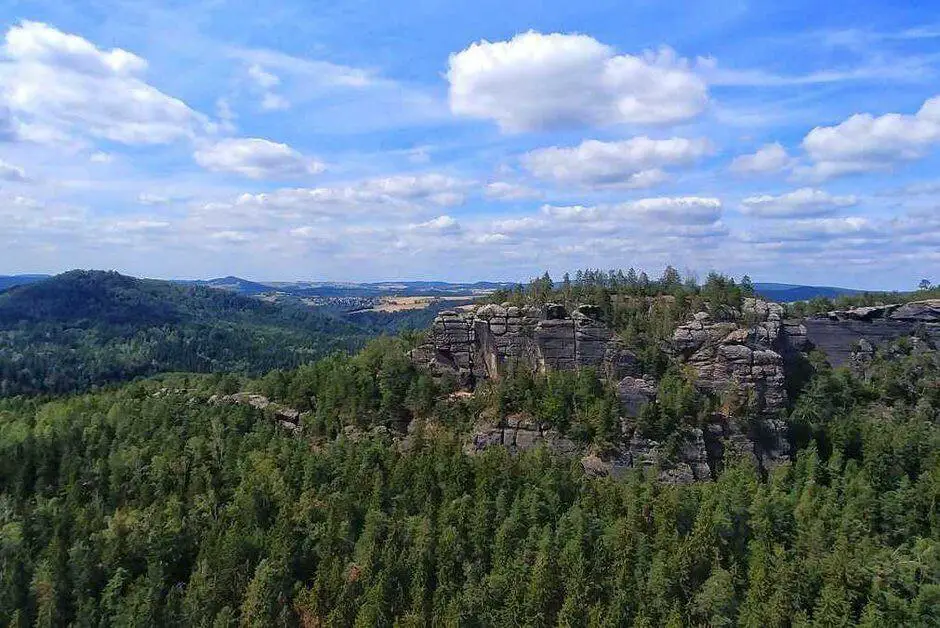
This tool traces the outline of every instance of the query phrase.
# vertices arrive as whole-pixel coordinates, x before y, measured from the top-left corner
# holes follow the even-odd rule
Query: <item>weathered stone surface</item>
[[[779,304],[748,298],[744,302],[740,312],[729,310],[721,311],[720,321],[707,312],[696,313],[691,320],[677,328],[673,336],[670,348],[673,354],[691,366],[695,372],[697,385],[710,392],[735,398],[740,403],[750,402],[759,414],[769,416],[784,408],[787,401],[783,354],[787,346],[786,326],[782,322],[783,308]]]
[[[482,378],[497,377],[514,368],[526,368],[534,371],[569,370],[581,367],[594,367],[606,375],[618,379],[635,370],[636,359],[598,318],[601,313],[593,306],[580,306],[569,316],[563,305],[549,304],[541,308],[489,304],[465,314],[449,311],[442,312],[432,324],[427,343],[412,352],[412,360],[438,371],[456,373],[466,384]]]
[[[258,394],[242,392],[228,395],[212,395],[207,402],[214,405],[221,404],[247,405],[270,414],[278,425],[295,433],[302,431],[301,421],[303,414],[297,410],[272,401],[266,397]]]
[[[638,417],[643,407],[655,399],[657,391],[656,381],[649,377],[643,378],[628,376],[620,380],[617,386],[618,395],[624,415],[629,418]]]
[[[863,339],[874,348],[885,345],[904,336],[919,335],[932,344],[940,343],[940,300],[925,300],[902,305],[893,304],[830,312],[826,314],[807,318],[804,322],[807,343],[823,352],[832,366],[857,366],[859,361],[853,358],[853,353]]]
[[[579,450],[577,444],[545,426],[539,424],[525,415],[513,415],[494,425],[479,425],[470,436],[466,449],[468,453],[476,453],[492,446],[503,446],[513,453],[534,449],[543,445],[550,450],[563,455],[575,455]]]

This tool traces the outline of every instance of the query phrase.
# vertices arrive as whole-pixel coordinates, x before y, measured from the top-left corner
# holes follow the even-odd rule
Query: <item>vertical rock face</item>
[[[759,468],[768,469],[787,459],[790,452],[786,424],[779,417],[788,402],[786,376],[787,364],[809,345],[806,329],[800,322],[783,320],[783,308],[778,304],[750,298],[744,300],[741,310],[728,309],[718,313],[698,312],[691,320],[677,328],[670,344],[670,352],[693,369],[697,386],[706,391],[720,396],[725,402],[721,411],[705,426],[704,439],[712,468],[730,451],[751,458]],[[724,413],[743,408],[754,419],[747,425],[739,425]]]
[[[729,396],[737,405],[746,404],[759,414],[769,416],[783,409],[787,401],[784,356],[791,348],[788,334],[794,334],[796,344],[802,345],[805,332],[798,324],[784,322],[782,305],[750,298],[745,300],[740,312],[729,309],[716,316],[706,312],[696,313],[690,321],[676,329],[669,349],[678,358],[693,368],[699,387],[714,393]]]
[[[804,321],[808,341],[816,348],[822,351],[833,366],[857,365],[857,358],[852,355],[861,346],[863,353],[870,353],[877,347],[904,336],[921,335],[927,343],[940,344],[940,300],[925,300],[902,305],[896,304],[856,308],[848,310],[829,312],[823,315],[810,317]]]
[[[438,315],[431,327],[427,344],[417,349],[412,355],[416,362],[428,365],[440,371],[457,373],[463,381],[470,383],[481,378],[496,378],[515,367],[541,372],[548,370],[570,370],[583,367],[593,367],[609,376],[619,378],[632,371],[635,365],[635,358],[600,320],[598,310],[589,306],[580,307],[570,314],[561,305],[549,304],[541,308],[490,304],[468,313],[446,311]]]

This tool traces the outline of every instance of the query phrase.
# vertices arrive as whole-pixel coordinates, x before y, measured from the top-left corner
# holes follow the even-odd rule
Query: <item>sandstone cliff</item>
[[[587,367],[597,368],[603,375],[618,379],[635,369],[635,358],[600,320],[597,310],[590,306],[581,306],[569,314],[562,305],[549,304],[541,308],[490,304],[468,313],[445,311],[437,316],[429,332],[428,342],[414,351],[412,359],[437,371],[456,373],[464,383],[470,385],[483,378],[496,378],[515,367],[541,372],[551,369],[564,370]]]
[[[825,314],[808,318],[803,323],[807,331],[807,338],[814,347],[824,352],[832,366],[846,366],[852,364],[852,354],[860,346],[874,348],[904,336],[918,336],[932,344],[940,343],[940,300],[926,300],[904,304],[892,304],[829,312]]]
[[[790,459],[788,426],[782,417],[788,403],[788,377],[794,374],[810,349],[819,348],[836,367],[870,356],[881,343],[916,334],[927,345],[940,338],[940,300],[848,310],[802,320],[786,320],[782,305],[748,297],[739,309],[728,307],[695,313],[676,329],[664,350],[693,374],[697,388],[721,401],[720,408],[699,427],[685,427],[668,442],[653,441],[635,426],[644,405],[656,402],[657,381],[638,372],[635,357],[601,321],[596,308],[581,305],[569,314],[563,306],[551,304],[541,308],[488,305],[467,313],[442,312],[434,322],[426,344],[413,352],[412,359],[437,371],[456,374],[468,388],[484,378],[498,378],[515,367],[541,372],[551,369],[597,368],[600,375],[616,382],[622,409],[622,440],[605,452],[582,451],[584,468],[591,473],[620,473],[629,468],[655,468],[661,480],[678,484],[715,478],[729,455],[748,458],[763,472]],[[525,416],[512,416],[495,425],[479,425],[467,446],[472,452],[495,444],[517,451],[544,445],[568,455],[580,451],[571,441]]]

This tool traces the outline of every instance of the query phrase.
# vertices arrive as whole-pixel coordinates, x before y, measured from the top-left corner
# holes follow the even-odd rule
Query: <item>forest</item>
[[[166,371],[263,373],[274,368],[292,368],[337,350],[354,350],[386,329],[397,330],[394,321],[365,321],[355,324],[334,313],[318,311],[295,303],[273,304],[214,288],[134,278],[113,272],[72,271],[47,280],[12,288],[0,294],[0,396],[37,393],[58,394],[87,389]]]
[[[617,436],[618,407],[612,384],[590,371],[515,374],[482,384],[472,395],[458,394],[456,383],[415,368],[407,353],[420,339],[410,333],[371,341],[358,351],[333,350],[314,360],[251,372],[168,373],[89,393],[80,386],[56,397],[19,394],[0,399],[0,624],[15,626],[725,626],[940,626],[940,363],[935,352],[915,351],[908,342],[877,355],[864,372],[831,368],[817,356],[784,415],[796,450],[792,460],[762,477],[747,459],[729,460],[716,480],[681,486],[664,484],[640,468],[618,477],[593,477],[576,458],[539,448],[514,455],[501,446],[468,452],[466,430],[481,417],[526,412],[584,446],[600,447]],[[712,275],[700,286],[668,271],[654,281],[610,285],[610,274],[585,272],[557,283],[541,279],[495,300],[594,302],[633,346],[645,352],[644,368],[657,372],[660,388],[656,412],[643,415],[663,439],[698,421],[710,402],[656,346],[691,310],[733,305],[750,293],[749,282]],[[260,395],[301,411],[302,434],[281,427],[270,410],[216,401],[238,391]],[[672,296],[651,309],[646,297]]]

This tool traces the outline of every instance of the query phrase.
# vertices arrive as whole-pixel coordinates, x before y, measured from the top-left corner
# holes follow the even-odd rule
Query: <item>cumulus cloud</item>
[[[0,181],[13,182],[24,182],[28,180],[25,171],[21,168],[1,160],[0,161]]]
[[[541,213],[557,221],[601,224],[618,229],[631,229],[657,227],[672,227],[680,225],[707,225],[717,223],[722,215],[722,204],[719,199],[710,197],[655,197],[614,204],[605,204],[594,206],[558,206],[546,205],[541,208]]]
[[[205,204],[196,210],[203,219],[219,224],[223,221],[244,221],[247,225],[258,226],[269,221],[273,214],[284,220],[317,218],[326,220],[340,217],[349,222],[367,217],[374,221],[380,221],[384,218],[395,219],[405,214],[460,204],[472,182],[436,173],[426,173],[418,175],[399,175],[365,180],[346,185],[328,186],[309,188],[286,188],[264,193],[244,193],[230,202],[217,202]]]
[[[425,222],[409,225],[409,229],[417,231],[425,231],[443,234],[451,234],[459,232],[461,229],[459,222],[450,216],[442,215]]]
[[[637,215],[666,222],[676,222],[688,224],[703,224],[712,223],[720,219],[722,212],[722,204],[719,199],[711,197],[659,197],[639,200],[621,204],[617,207],[627,215]]]
[[[755,175],[776,173],[791,168],[796,161],[789,156],[785,148],[780,143],[771,143],[763,146],[754,153],[735,157],[730,165],[730,169],[733,173],[745,175]]]
[[[180,100],[167,95],[145,82],[142,76],[147,67],[145,60],[123,49],[102,50],[83,38],[62,32],[46,24],[24,21],[8,30],[0,54],[0,104],[8,108],[26,134],[33,139],[54,141],[66,134],[75,132],[126,144],[161,144],[192,136],[205,124],[205,119]]]
[[[749,242],[777,242],[831,240],[846,238],[878,238],[884,236],[884,232],[878,229],[877,225],[867,218],[855,216],[836,218],[821,218],[794,220],[788,222],[785,229],[774,229],[770,231],[747,231],[742,234],[742,239]]]
[[[876,117],[867,113],[855,114],[836,126],[814,128],[803,139],[802,145],[813,164],[801,170],[800,175],[806,178],[822,180],[846,174],[889,169],[894,163],[922,158],[940,141],[940,95],[926,101],[917,113],[912,115],[891,113]]]
[[[380,198],[395,199],[413,202],[429,202],[438,206],[450,206],[462,204],[465,199],[465,193],[471,182],[453,177],[435,173],[416,175],[399,175],[368,180],[362,184],[362,190],[367,195]]]
[[[233,173],[256,179],[301,177],[322,172],[325,168],[324,164],[316,160],[305,157],[288,145],[258,138],[241,138],[237,139],[226,139],[198,149],[193,156],[199,165],[211,171]]]
[[[535,150],[525,155],[522,161],[524,166],[537,177],[563,184],[574,184],[592,187],[648,188],[668,180],[668,174],[661,168],[692,163],[711,152],[710,143],[704,139],[673,138],[662,140],[656,140],[641,136],[619,142],[585,141],[576,147],[568,148],[553,147]]]
[[[705,82],[691,70],[688,63],[666,47],[640,55],[618,54],[614,49],[586,35],[566,34],[546,34],[530,31],[506,41],[480,41],[450,56],[447,75],[451,110],[456,115],[495,120],[504,132],[520,132],[570,127],[601,126],[624,123],[643,124],[665,124],[685,121],[698,115],[709,101]]]
[[[746,198],[742,201],[744,214],[760,218],[808,218],[824,216],[834,213],[840,209],[857,205],[858,199],[854,195],[834,196],[822,190],[810,188],[801,188],[779,196],[767,195],[754,196]]]
[[[484,193],[487,198],[495,200],[507,201],[526,200],[533,199],[541,197],[541,192],[523,185],[509,182],[498,181],[487,184]]]

